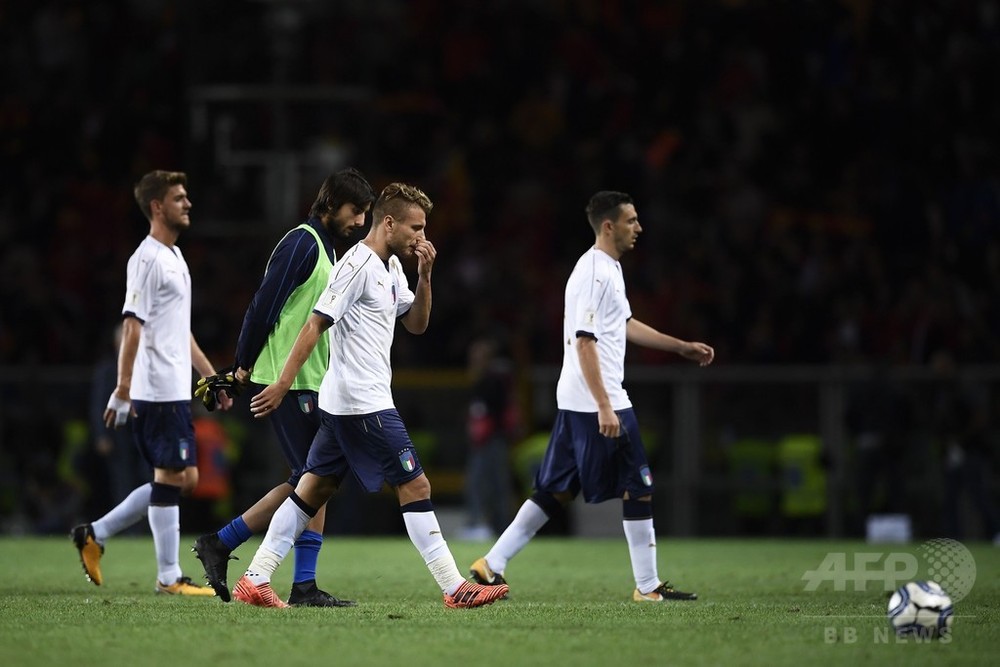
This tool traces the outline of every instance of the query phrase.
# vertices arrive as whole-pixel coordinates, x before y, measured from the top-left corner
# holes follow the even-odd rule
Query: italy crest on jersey
[[[188,461],[190,454],[190,446],[188,440],[180,440],[178,444],[179,448],[179,452],[181,460]]]
[[[399,458],[402,468],[407,472],[412,472],[415,468],[416,462],[412,450],[408,449],[399,454]]]
[[[648,466],[645,465],[640,468],[640,476],[644,484],[648,487],[652,486],[653,481],[650,470]]]

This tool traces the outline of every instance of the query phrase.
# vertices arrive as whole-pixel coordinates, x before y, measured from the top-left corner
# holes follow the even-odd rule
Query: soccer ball
[[[893,593],[888,604],[887,616],[896,633],[901,636],[937,637],[948,634],[951,628],[953,608],[951,598],[937,583],[930,581],[914,581],[906,584]]]

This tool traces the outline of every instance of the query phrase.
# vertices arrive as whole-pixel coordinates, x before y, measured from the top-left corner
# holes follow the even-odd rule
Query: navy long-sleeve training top
[[[287,300],[293,291],[308,279],[315,267],[318,255],[318,248],[312,235],[302,229],[294,229],[281,240],[272,253],[265,275],[247,310],[237,343],[236,360],[237,367],[247,369],[251,368],[264,346]],[[319,218],[312,217],[306,222],[316,230],[331,261],[334,257],[333,239]]]

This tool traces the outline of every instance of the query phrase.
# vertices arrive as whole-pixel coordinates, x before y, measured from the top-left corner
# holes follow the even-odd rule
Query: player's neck
[[[154,223],[151,224],[149,235],[161,243],[169,247],[173,247],[176,243],[179,236],[179,232],[170,228],[163,224]]]
[[[621,253],[619,253],[612,241],[599,237],[598,237],[595,243],[594,248],[601,251],[609,256],[615,261],[619,261],[621,257]]]
[[[387,240],[374,233],[370,233],[362,242],[372,250],[383,262],[388,261],[392,254],[388,244]]]

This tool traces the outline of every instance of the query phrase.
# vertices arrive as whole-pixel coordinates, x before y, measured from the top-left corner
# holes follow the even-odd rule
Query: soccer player
[[[634,601],[694,600],[697,594],[681,592],[658,578],[652,507],[653,484],[633,407],[623,386],[625,341],[674,353],[705,366],[714,361],[714,348],[700,342],[686,342],[662,333],[632,317],[619,259],[634,246],[641,229],[632,197],[622,192],[600,191],[592,197],[585,211],[597,242],[577,262],[566,284],[563,333],[564,357],[557,388],[557,414],[546,452],[536,476],[534,495],[523,503],[514,519],[485,556],[475,561],[470,569],[473,579],[481,584],[505,586],[504,574],[509,560],[519,553],[552,515],[573,500],[582,490],[586,503],[597,503],[614,498],[622,498],[623,522],[636,587],[633,593]]]
[[[153,537],[157,561],[157,593],[213,597],[213,589],[196,585],[182,573],[179,563],[179,499],[193,490],[198,480],[196,449],[191,411],[191,368],[208,375],[216,372],[191,333],[191,279],[188,267],[176,242],[181,232],[190,226],[190,204],[184,173],[158,170],[146,174],[134,188],[135,200],[150,222],[150,232],[128,261],[121,343],[118,360],[117,386],[111,395],[104,414],[106,426],[123,427],[131,414],[134,438],[141,453],[153,469],[153,481],[135,488],[123,501],[97,521],[76,526],[71,534],[88,579],[99,586],[102,582],[100,562],[106,540],[147,516]],[[219,398],[221,409],[228,409],[233,403],[227,395]]]
[[[325,288],[331,267],[336,260],[333,237],[346,238],[362,227],[375,195],[368,181],[356,169],[345,169],[326,177],[304,223],[289,231],[273,249],[260,285],[247,310],[237,344],[235,379],[242,384],[249,382],[255,393],[276,381],[296,337]],[[231,599],[227,581],[227,570],[231,552],[256,533],[265,529],[278,506],[288,497],[300,478],[311,443],[319,428],[318,391],[329,361],[329,338],[324,332],[292,382],[290,390],[270,417],[291,476],[218,532],[199,537],[193,548],[203,563],[208,581],[220,598],[227,602]],[[289,604],[300,606],[337,607],[354,605],[351,601],[341,600],[316,587],[316,565],[322,543],[326,512],[323,504],[295,543],[295,567]]]
[[[294,490],[275,513],[266,534],[246,572],[234,588],[234,596],[244,603],[267,607],[286,607],[271,589],[270,578],[308,522],[326,502],[350,468],[365,491],[377,493],[386,482],[396,489],[407,533],[443,592],[446,607],[475,607],[489,604],[508,592],[506,586],[488,587],[466,581],[459,571],[437,521],[430,498],[430,486],[405,427],[394,405],[391,390],[390,350],[398,318],[410,333],[421,334],[427,329],[431,307],[431,272],[437,251],[424,234],[432,202],[421,190],[407,184],[393,183],[384,188],[374,206],[372,226],[365,239],[350,249],[331,271],[329,283],[299,335],[277,381],[251,399],[251,411],[257,417],[267,417],[277,410],[298,372],[324,331],[331,330],[331,360],[319,393],[321,427],[309,452],[305,471]],[[416,256],[418,279],[414,292],[410,289],[399,258]]]

